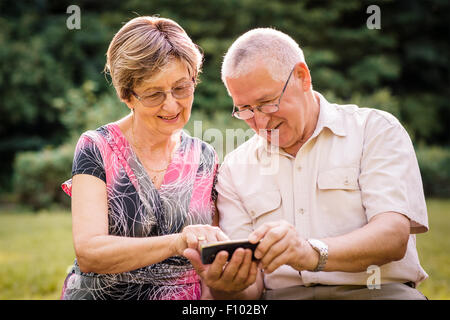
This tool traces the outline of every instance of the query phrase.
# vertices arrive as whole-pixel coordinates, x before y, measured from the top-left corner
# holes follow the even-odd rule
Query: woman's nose
[[[168,93],[167,94],[165,102],[164,100],[163,109],[166,111],[170,113],[177,113],[179,108],[177,99],[174,98],[170,92]]]

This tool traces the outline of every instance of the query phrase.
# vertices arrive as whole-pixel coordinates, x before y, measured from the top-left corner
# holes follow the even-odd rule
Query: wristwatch
[[[315,249],[319,254],[319,259],[318,263],[316,267],[313,271],[315,272],[322,271],[324,268],[326,264],[328,257],[328,245],[321,241],[316,239],[307,239],[307,240],[314,250]]]

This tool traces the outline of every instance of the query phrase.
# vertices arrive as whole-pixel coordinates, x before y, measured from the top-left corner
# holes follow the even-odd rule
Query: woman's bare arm
[[[78,263],[82,272],[109,273],[119,273],[129,271],[160,262],[174,255],[182,255],[184,249],[188,247],[197,248],[198,244],[197,235],[204,235],[208,242],[223,238],[217,228],[200,225],[186,227],[182,233],[153,237],[125,237],[108,235],[108,212],[106,186],[103,181],[90,175],[79,174],[73,177],[72,186],[72,225],[74,247]]]

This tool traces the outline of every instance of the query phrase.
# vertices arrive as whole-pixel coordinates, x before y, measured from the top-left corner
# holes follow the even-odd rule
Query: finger
[[[263,238],[258,245],[255,251],[255,258],[257,259],[261,259],[265,256],[268,251],[274,244],[282,239],[288,233],[289,229],[284,226],[278,226],[270,229]]]
[[[230,239],[220,228],[216,228],[216,239],[219,241],[223,241],[230,240]]]
[[[251,269],[252,263],[252,252],[250,249],[246,249],[244,253],[244,256],[243,261],[233,281],[233,282],[241,284],[246,282],[247,278],[248,278],[250,269]]]
[[[208,243],[220,241],[220,240],[217,239],[217,232],[215,228],[209,228],[206,232],[205,236],[207,239],[207,241]]]
[[[245,254],[245,250],[243,248],[239,248],[234,251],[234,252],[229,262],[226,266],[223,272],[222,276],[224,280],[232,282],[238,272],[241,265],[244,259]]]
[[[198,240],[197,236],[193,233],[191,232],[187,232],[186,235],[186,243],[188,248],[190,248],[197,249],[198,245]]]
[[[229,240],[229,237],[224,233],[223,233],[221,229],[217,227],[214,227],[208,226],[207,232],[208,236],[208,242],[213,242]]]
[[[287,259],[286,255],[281,255],[279,256],[278,256],[270,262],[270,263],[265,269],[264,267],[264,272],[265,274],[269,274],[271,273],[281,266],[285,264],[286,264]]]
[[[265,270],[270,263],[279,256],[283,254],[287,251],[290,242],[285,239],[282,239],[271,246],[269,249],[260,261],[261,265],[261,267]]]
[[[189,260],[199,276],[203,277],[205,272],[208,268],[201,262],[201,258],[199,252],[191,248],[188,248],[183,251],[183,256],[187,258]]]
[[[275,227],[274,222],[267,222],[269,223],[265,223],[256,229],[248,236],[248,240],[252,243],[256,243],[262,239],[265,235],[271,228]]]
[[[195,236],[197,240],[197,249],[200,253],[201,252],[202,246],[210,242],[207,235],[201,232],[199,232],[195,234]]]
[[[246,287],[250,286],[252,284],[256,281],[259,270],[258,268],[258,264],[256,261],[252,261],[251,264],[248,277],[246,281]]]
[[[212,281],[216,281],[219,280],[222,274],[225,265],[226,265],[228,257],[228,252],[224,251],[220,251],[216,256],[213,262],[210,266],[208,272],[208,279]]]

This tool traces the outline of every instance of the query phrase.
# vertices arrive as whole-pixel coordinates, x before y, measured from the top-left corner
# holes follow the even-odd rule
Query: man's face
[[[268,130],[278,129],[278,146],[282,148],[287,152],[294,150],[294,154],[298,149],[298,147],[306,133],[307,117],[308,113],[305,96],[298,73],[295,69],[289,81],[288,86],[284,92],[277,112],[266,114],[254,109],[254,117],[244,121],[259,135],[261,130]],[[235,106],[239,110],[243,110],[249,106],[253,107],[269,103],[277,103],[282,91],[285,82],[274,81],[266,68],[262,66],[255,69],[246,75],[234,79],[230,78],[226,78],[226,82]],[[269,130],[267,134],[260,134],[270,142],[273,134]],[[275,138],[273,143],[276,144]]]

